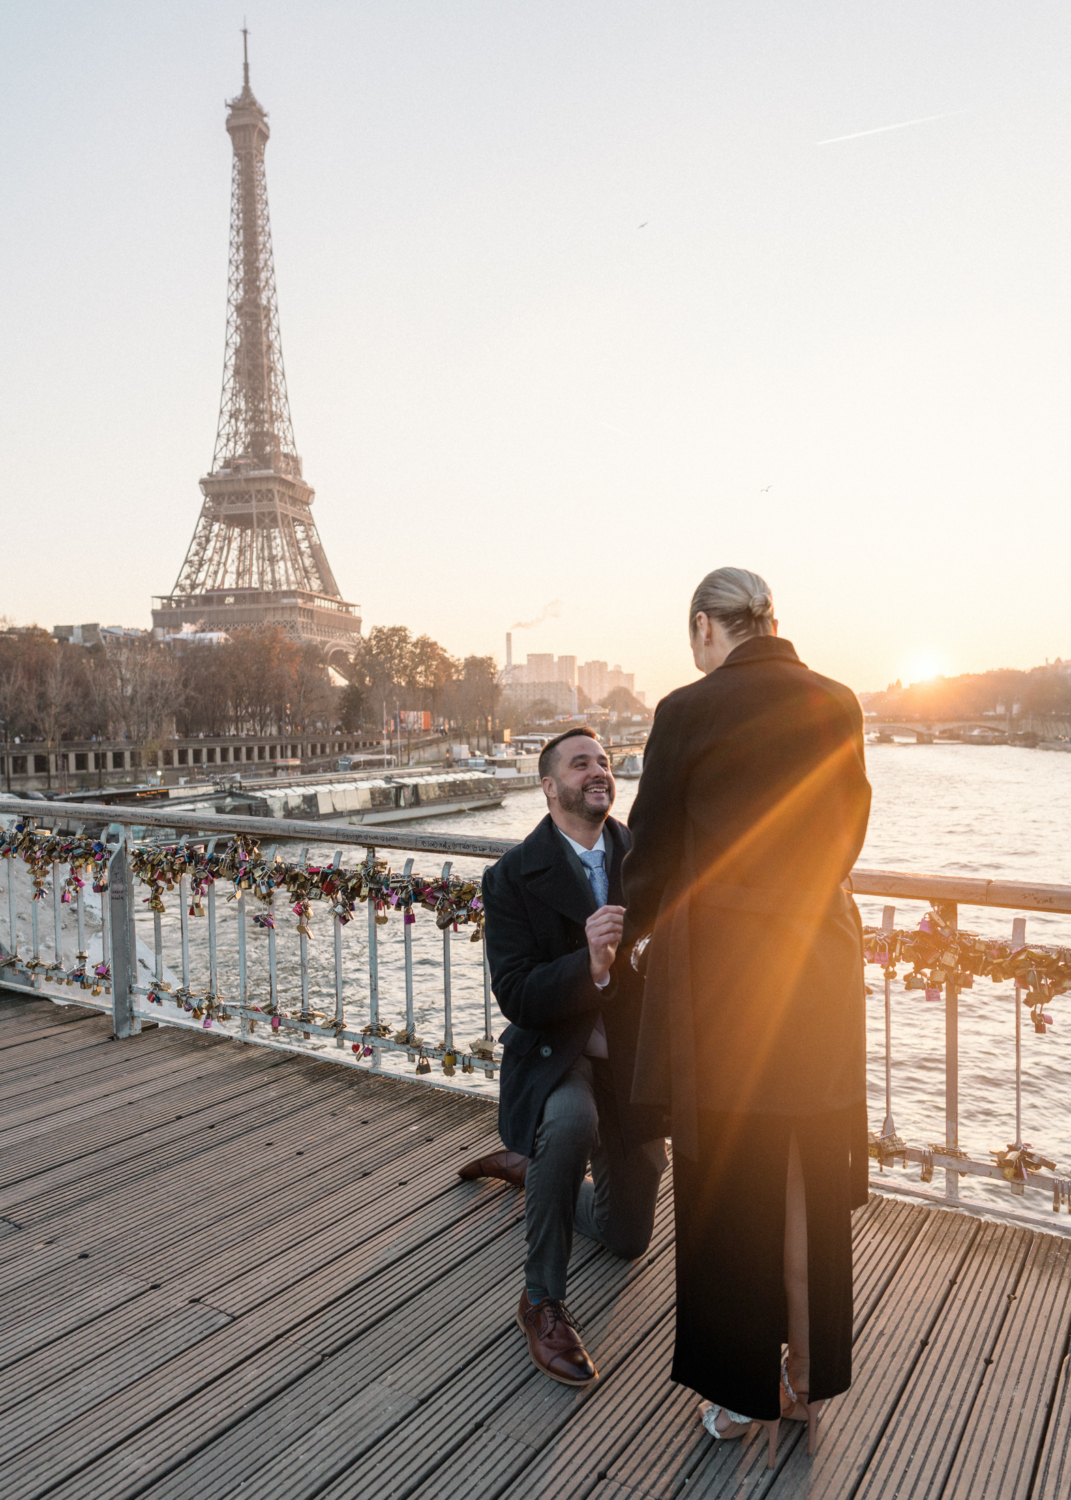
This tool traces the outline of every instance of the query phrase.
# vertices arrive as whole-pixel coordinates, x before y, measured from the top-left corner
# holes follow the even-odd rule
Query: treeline
[[[1002,669],[953,677],[940,677],[903,687],[900,682],[892,683],[885,691],[862,695],[866,711],[891,719],[967,719],[996,716],[1019,722],[1029,720],[1042,724],[1058,724],[1071,718],[1071,664],[1058,662],[1026,671]]]
[[[145,637],[125,637],[88,647],[55,641],[45,630],[33,628],[0,632],[0,714],[5,736],[54,745],[64,740],[126,739],[144,747],[173,734],[285,733],[306,728],[330,727],[338,708],[318,649],[294,642],[280,630],[236,632],[232,639],[217,645],[163,645]]]
[[[341,694],[341,727],[350,731],[379,727],[398,710],[427,710],[434,724],[443,723],[481,739],[493,730],[498,704],[497,667],[492,656],[453,657],[437,642],[426,635],[414,637],[405,626],[378,626],[371,629],[345,667],[350,682]]]
[[[413,637],[406,627],[374,627],[350,658],[333,657],[335,679],[315,644],[296,642],[278,627],[237,631],[221,644],[184,643],[162,644],[145,637],[124,637],[91,647],[58,642],[40,628],[0,630],[0,736],[55,745],[65,740],[125,739],[145,748],[170,735],[286,735],[341,729],[375,736],[397,709],[429,710],[433,720],[483,737],[492,725],[496,704],[496,668],[492,657],[453,658],[429,636]]]

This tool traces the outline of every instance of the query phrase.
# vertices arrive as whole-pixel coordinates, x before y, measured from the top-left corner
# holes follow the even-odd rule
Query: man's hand
[[[607,979],[623,934],[625,908],[621,906],[607,905],[600,908],[587,919],[585,928],[588,946],[590,971],[594,984],[601,985]]]

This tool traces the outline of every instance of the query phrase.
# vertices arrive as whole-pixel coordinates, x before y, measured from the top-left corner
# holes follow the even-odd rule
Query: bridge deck
[[[0,1490],[7,1500],[211,1499],[218,1496],[382,1500],[388,1497],[630,1500],[634,1497],[847,1496],[1066,1497],[1071,1486],[1071,1396],[1068,1366],[1071,1240],[875,1196],[856,1218],[856,1383],[828,1412],[817,1459],[807,1460],[797,1424],[783,1425],[777,1470],[766,1473],[761,1440],[716,1446],[697,1426],[694,1396],[667,1380],[674,1288],[668,1182],[649,1256],[625,1265],[579,1240],[570,1295],[604,1378],[587,1396],[552,1384],[532,1369],[512,1317],[522,1256],[522,1195],[500,1184],[459,1184],[456,1164],[495,1143],[494,1114],[487,1102],[174,1029],[113,1043],[103,1015],[0,994],[0,1293],[3,1299]]]

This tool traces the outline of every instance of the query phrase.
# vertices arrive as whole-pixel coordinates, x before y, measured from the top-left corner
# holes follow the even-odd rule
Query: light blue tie
[[[597,903],[597,908],[606,905],[609,892],[609,884],[606,870],[603,850],[584,850],[579,856],[586,869],[586,873]]]

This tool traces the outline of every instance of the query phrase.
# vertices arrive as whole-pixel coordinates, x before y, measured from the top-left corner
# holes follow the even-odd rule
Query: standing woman
[[[850,1385],[852,1317],[851,1210],[867,1199],[863,958],[859,914],[843,887],[864,840],[870,805],[859,703],[849,689],[808,669],[777,631],[770,589],[758,575],[723,567],[704,577],[690,604],[692,656],[703,677],[660,701],[647,745],[640,788],[629,820],[633,848],[623,864],[627,944],[651,932],[633,1101],[665,1107],[671,1123],[676,1214],[677,1324],[672,1378],[700,1392],[704,1425],[716,1439],[742,1437],[755,1418],[767,1424],[772,1467],[779,1417],[808,1421],[810,1452],[821,1405]]]

